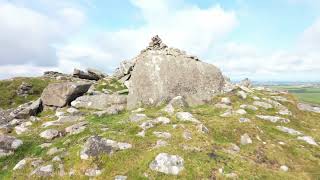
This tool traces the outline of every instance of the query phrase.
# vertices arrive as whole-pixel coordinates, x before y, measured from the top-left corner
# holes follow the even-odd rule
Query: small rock
[[[240,108],[254,111],[257,111],[258,109],[256,106],[244,104],[240,106]]]
[[[285,123],[289,123],[291,121],[288,119],[276,116],[261,115],[257,115],[255,116],[263,120],[269,121],[274,123],[279,122]]]
[[[167,144],[167,141],[161,140],[157,140],[157,142],[155,146],[154,147],[154,148],[158,148],[162,147],[167,146],[168,142]]]
[[[252,143],[252,141],[248,134],[245,134],[241,136],[241,140],[240,141],[241,145],[253,144]]]
[[[198,120],[194,118],[192,114],[188,112],[180,112],[176,113],[176,116],[179,120],[184,121],[188,121],[196,123],[200,123],[200,121],[198,121]]]
[[[178,175],[184,168],[184,161],[180,156],[174,155],[170,155],[166,153],[161,153],[157,155],[154,161],[153,160],[149,166],[149,168],[152,170],[164,173],[170,175]]]
[[[286,127],[282,126],[277,126],[277,129],[283,132],[293,135],[302,135],[302,133],[298,131],[291,128]]]
[[[234,112],[241,115],[247,114],[247,112],[243,109],[239,109]]]
[[[239,121],[241,123],[251,122],[251,120],[247,118],[240,118]]]
[[[51,143],[44,143],[38,146],[43,149],[43,148],[47,148],[51,146],[53,144]]]
[[[169,115],[173,115],[175,110],[173,106],[170,104],[169,104],[163,108],[162,111],[168,113]]]
[[[60,162],[61,160],[62,159],[58,156],[56,156],[51,160],[54,162]]]
[[[228,105],[231,105],[231,101],[229,97],[224,97],[222,98],[221,99],[221,103]]]
[[[235,144],[231,144],[226,151],[227,152],[231,154],[236,154],[240,152],[240,147]]]
[[[126,176],[119,175],[115,176],[114,180],[126,180],[127,178],[127,176]]]
[[[197,126],[198,133],[199,132],[206,134],[209,133],[209,129],[204,125],[203,124],[200,124],[198,125]]]
[[[153,123],[156,124],[161,124],[159,123],[164,124],[169,124],[170,123],[170,119],[165,117],[157,117],[157,118],[152,120]]]
[[[51,140],[58,136],[59,135],[59,131],[58,131],[54,129],[50,129],[46,130],[41,133],[40,132],[40,137],[50,140]]]
[[[171,138],[171,134],[167,132],[153,132],[154,135],[159,138],[163,138],[167,139]]]
[[[82,132],[86,129],[86,125],[89,123],[86,122],[82,122],[75,124],[66,128],[65,127],[65,132],[69,133],[73,135],[74,134],[78,134]]]
[[[304,141],[309,144],[312,145],[318,146],[318,145],[315,141],[311,136],[301,136],[303,137],[299,137],[296,139]]]
[[[61,152],[65,149],[61,148],[63,149],[59,149],[56,147],[52,147],[54,148],[50,148],[47,153],[47,155],[53,155],[57,153]]]
[[[232,110],[229,110],[225,111],[222,115],[221,113],[220,117],[229,117],[233,116],[233,111]]]
[[[253,104],[254,106],[258,106],[263,108],[266,109],[270,109],[274,107],[271,105],[271,104],[259,101],[254,101]]]
[[[24,159],[20,161],[14,166],[13,170],[16,171],[14,170],[19,170],[24,168],[27,162],[26,159]]]
[[[67,112],[72,115],[76,115],[79,114],[80,111],[77,109],[73,107],[71,107],[67,109]]]
[[[129,119],[131,122],[138,122],[148,118],[145,114],[134,114],[130,116]]]
[[[45,177],[52,176],[53,170],[53,165],[49,164],[51,165],[42,166],[34,170],[31,174],[31,175],[35,175]]]
[[[140,113],[145,111],[145,109],[143,108],[139,108],[130,112],[135,113]]]
[[[192,133],[188,131],[184,131],[183,134],[183,138],[186,140],[191,140],[192,138]]]
[[[140,137],[145,137],[145,131],[144,130],[139,132],[136,134],[136,135]]]
[[[221,109],[232,109],[232,107],[226,104],[218,103],[214,105],[214,108]]]
[[[285,165],[281,165],[283,166],[280,166],[280,170],[286,172],[290,169]]]
[[[243,99],[246,99],[247,98],[247,94],[243,91],[238,91],[237,94],[239,96]]]
[[[98,169],[94,168],[89,168],[91,169],[87,169],[85,172],[85,175],[91,177],[95,177],[101,175],[102,171]]]

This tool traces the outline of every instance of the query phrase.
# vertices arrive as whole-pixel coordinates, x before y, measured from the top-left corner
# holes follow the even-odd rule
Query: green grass
[[[103,91],[103,89],[106,89],[112,92],[115,92],[126,89],[126,87],[121,83],[117,80],[115,79],[111,79],[107,81],[105,80],[100,80],[96,86],[96,90],[101,91]]]
[[[320,88],[305,87],[291,86],[271,86],[271,88],[284,90],[288,90],[288,91],[296,96],[300,101],[305,102],[316,104],[320,104]]]
[[[48,79],[36,78],[15,78],[11,80],[6,80],[0,81],[0,108],[7,109],[7,108],[11,108],[19,106],[19,105],[36,99],[39,98],[44,88],[48,85],[49,81]],[[22,83],[23,82],[25,82],[29,84],[32,84],[33,88],[32,86],[33,93],[25,97],[17,96],[16,91]]]
[[[135,135],[141,130],[138,123],[134,123],[127,121],[132,112],[124,111],[117,115],[112,115],[101,117],[87,115],[86,119],[89,123],[87,129],[78,135],[68,135],[54,139],[52,147],[65,148],[65,155],[62,159],[66,174],[72,169],[76,172],[74,177],[65,176],[60,177],[56,168],[55,175],[50,179],[90,179],[83,176],[86,169],[96,166],[104,171],[97,179],[112,179],[117,175],[124,175],[131,179],[211,179],[215,173],[216,179],[227,179],[216,171],[222,167],[226,173],[236,173],[239,179],[282,179],[286,180],[311,179],[319,179],[320,159],[320,148],[298,141],[295,136],[291,136],[276,129],[277,124],[293,128],[313,137],[316,141],[320,141],[320,114],[302,112],[297,109],[295,99],[290,95],[284,96],[294,102],[282,103],[291,110],[294,116],[288,118],[292,121],[288,124],[274,123],[260,120],[255,117],[256,114],[274,115],[277,111],[275,109],[267,110],[260,109],[256,112],[251,112],[242,116],[238,115],[228,118],[223,118],[219,116],[224,110],[214,108],[214,104],[220,101],[221,96],[214,98],[211,103],[195,107],[190,107],[183,110],[190,112],[210,130],[208,134],[200,133],[193,123],[180,121],[174,117],[160,111],[162,107],[154,108],[148,107],[144,113],[151,118],[166,116],[172,121],[166,125],[161,124],[147,130],[145,137],[139,137]],[[12,172],[14,165],[25,157],[42,157],[46,164],[52,164],[56,167],[59,163],[50,162],[55,155],[50,156],[46,154],[47,150],[40,150],[37,146],[45,141],[37,135],[45,129],[40,127],[43,122],[54,120],[52,111],[45,111],[38,116],[43,120],[33,125],[33,132],[18,136],[14,133],[11,134],[23,140],[25,144],[12,156],[0,159],[0,179],[30,179],[29,173],[33,170],[29,165],[23,170]],[[110,156],[104,155],[88,160],[81,160],[79,154],[86,139],[93,135],[97,135],[120,142],[126,142],[134,145],[131,149],[119,151]],[[149,165],[159,153],[164,152],[181,156],[184,160],[184,170],[177,176],[171,176],[150,170]],[[166,140],[169,145],[158,149],[153,148],[158,138],[153,135],[153,131],[165,131],[171,133],[172,137]],[[235,110],[239,108],[241,104],[252,104],[253,100],[250,95],[246,100],[240,99],[234,92],[224,96],[229,96],[233,102],[232,106]],[[253,141],[251,145],[240,145],[240,136],[245,133],[249,134]],[[238,154],[230,154],[225,151],[232,143],[240,146],[241,150]],[[181,136],[185,130],[192,133],[192,139],[187,141]],[[251,123],[239,123],[239,117],[246,117],[251,119]],[[280,172],[279,167],[284,164],[289,167],[289,172]],[[62,130],[71,124],[64,125],[50,128]],[[265,97],[268,96],[261,92],[255,92],[254,96]],[[278,145],[279,141],[283,141],[286,145]],[[106,131],[102,131],[103,126],[110,129]],[[187,146],[194,149],[183,149]],[[7,169],[2,168],[7,165]],[[177,125],[174,129],[173,125]]]

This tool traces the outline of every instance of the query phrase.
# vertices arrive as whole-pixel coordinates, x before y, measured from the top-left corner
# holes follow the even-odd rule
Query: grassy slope
[[[159,108],[148,108],[145,113],[151,118],[166,116],[171,119],[171,123],[167,125],[159,125],[148,130],[144,138],[135,136],[140,130],[137,123],[129,123],[127,119],[131,113],[125,111],[120,114],[100,118],[92,116],[86,116],[90,126],[83,132],[77,135],[70,135],[53,140],[54,146],[66,149],[67,155],[62,159],[67,174],[72,167],[77,174],[71,179],[89,179],[83,176],[86,168],[96,166],[104,170],[102,175],[98,176],[97,179],[112,179],[116,175],[126,175],[130,179],[145,179],[145,172],[152,179],[209,179],[214,172],[220,180],[224,178],[215,171],[223,167],[226,173],[233,172],[239,175],[239,179],[316,179],[320,176],[319,172],[320,166],[320,148],[299,141],[293,136],[278,131],[275,127],[282,123],[273,123],[256,119],[254,114],[274,114],[276,110],[260,110],[256,113],[251,112],[243,116],[252,119],[251,123],[239,123],[239,116],[224,119],[218,116],[224,111],[213,108],[214,103],[220,100],[217,96],[211,104],[185,109],[193,114],[209,128],[210,132],[206,134],[199,133],[194,124],[187,122],[179,122],[175,117],[162,113]],[[11,170],[17,162],[25,157],[42,157],[49,165],[53,156],[46,155],[46,150],[42,150],[37,146],[45,141],[37,135],[45,129],[40,128],[40,124],[53,119],[46,116],[53,112],[43,112],[40,116],[44,122],[34,124],[35,131],[19,136],[25,143],[13,156],[0,159],[0,179],[28,179],[31,171],[30,165],[24,170],[13,172]],[[103,156],[87,161],[82,161],[78,155],[87,137],[92,135],[100,135],[107,138],[133,144],[132,149],[117,152],[111,156]],[[320,137],[320,114],[299,112],[294,104],[285,103],[295,115],[291,118],[291,123],[284,125],[303,132],[319,141]],[[185,170],[178,176],[169,176],[150,170],[148,166],[157,154],[163,152],[183,156],[185,163]],[[171,133],[173,137],[167,141],[170,145],[156,149],[152,148],[158,139],[151,133],[154,131],[166,131]],[[235,143],[241,147],[241,153],[234,155],[228,154],[223,149],[228,147],[231,143]],[[239,145],[240,136],[247,132],[253,140],[253,144],[244,146]],[[251,103],[253,99],[242,100],[234,95],[230,95],[235,109],[243,103]],[[192,132],[192,140],[187,141],[182,138],[182,133],[186,130]],[[285,164],[290,168],[289,172],[280,172],[279,166]],[[201,151],[182,150],[185,145],[201,149]],[[53,179],[70,179],[67,175],[62,178],[58,176],[58,169]],[[264,145],[261,141],[257,140],[256,135],[268,144]],[[109,130],[105,132],[100,129],[107,126]],[[68,125],[56,127],[61,130]],[[285,142],[285,145],[278,145],[279,141]],[[255,95],[261,96],[265,95],[259,93]],[[52,163],[57,167],[59,163]],[[172,128],[175,123],[178,127]],[[3,170],[6,165],[7,169]]]
[[[6,109],[16,107],[21,104],[37,99],[40,95],[45,87],[47,86],[49,82],[47,79],[37,78],[16,78],[12,80],[6,80],[0,81],[0,108]],[[34,85],[33,86],[33,92],[32,94],[25,97],[18,96],[16,95],[16,91],[22,83],[23,82]]]
[[[271,88],[278,89],[287,90],[291,93],[298,97],[300,101],[316,104],[320,104],[320,88],[301,87],[293,86],[271,86]]]

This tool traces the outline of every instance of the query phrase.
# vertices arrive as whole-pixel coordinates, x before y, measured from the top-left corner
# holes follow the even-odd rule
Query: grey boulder
[[[53,83],[48,85],[44,90],[41,96],[41,99],[44,105],[51,106],[59,107],[63,107],[67,105],[72,101],[78,97],[83,95],[83,94],[87,92],[91,85],[91,83],[85,82],[64,82],[62,83]]]
[[[79,97],[73,101],[71,103],[72,106],[76,108],[83,108],[101,110],[105,110],[113,105],[125,105],[127,101],[127,99],[125,95],[120,95],[112,94],[114,95],[108,94],[100,94],[98,95],[87,95]]]
[[[149,168],[152,170],[164,173],[170,175],[178,175],[184,168],[184,160],[180,156],[174,155],[170,155],[166,153],[161,153],[157,155],[154,161],[153,160],[149,166]]]

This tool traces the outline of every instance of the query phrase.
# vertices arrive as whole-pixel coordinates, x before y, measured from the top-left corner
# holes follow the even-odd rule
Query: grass
[[[66,176],[59,177],[58,163],[50,161],[54,156],[46,155],[47,149],[42,150],[37,147],[45,141],[37,135],[45,129],[40,125],[47,121],[56,120],[51,116],[55,113],[51,111],[42,112],[39,116],[43,122],[33,123],[32,132],[18,136],[13,131],[12,135],[16,136],[26,143],[12,156],[0,158],[0,179],[34,179],[28,175],[33,169],[29,165],[23,170],[13,172],[12,169],[17,162],[26,157],[40,157],[46,162],[43,164],[54,164],[56,171],[52,179],[90,179],[83,176],[87,168],[97,167],[103,170],[102,174],[95,179],[112,179],[117,175],[124,175],[131,179],[209,179],[213,177],[220,179],[227,179],[223,175],[218,173],[218,169],[223,168],[225,173],[236,173],[239,179],[282,179],[286,180],[305,179],[316,179],[320,177],[319,171],[320,167],[320,148],[298,141],[296,137],[282,132],[276,129],[277,124],[293,128],[313,137],[316,141],[320,141],[320,114],[301,112],[295,107],[296,99],[290,95],[286,95],[292,102],[282,103],[291,110],[294,116],[290,117],[291,122],[287,124],[269,122],[260,120],[255,117],[256,114],[273,115],[277,112],[276,109],[266,110],[260,108],[257,112],[251,111],[244,116],[236,115],[229,118],[222,118],[218,116],[225,111],[214,108],[214,104],[220,101],[221,96],[215,97],[209,104],[183,109],[190,112],[209,129],[209,133],[200,133],[194,124],[180,121],[175,117],[162,112],[160,107],[156,108],[148,107],[144,113],[151,118],[162,116],[168,117],[172,121],[165,125],[161,124],[147,130],[145,137],[139,137],[135,135],[141,130],[138,123],[134,123],[127,121],[132,112],[124,111],[117,115],[112,115],[101,117],[87,115],[86,120],[90,123],[84,132],[74,135],[68,135],[54,139],[52,147],[64,148],[66,153],[59,153],[62,157]],[[119,151],[110,156],[104,155],[88,160],[81,160],[79,154],[86,139],[93,135],[97,135],[120,142],[127,142],[134,146],[130,149]],[[150,170],[149,165],[159,153],[163,152],[181,156],[184,160],[184,170],[177,176],[172,176]],[[154,148],[158,138],[153,135],[153,131],[163,131],[171,133],[172,137],[166,140],[169,144],[164,147]],[[223,96],[229,96],[233,102],[232,106],[235,110],[239,108],[241,104],[253,104],[252,94],[245,100],[240,99],[234,92]],[[240,145],[240,136],[245,133],[249,134],[254,143],[249,145]],[[237,144],[241,149],[238,154],[230,154],[225,151],[232,144]],[[192,140],[185,140],[182,135],[184,131],[189,131],[192,135]],[[245,117],[251,119],[251,123],[239,123],[239,117]],[[286,164],[289,168],[289,172],[279,171],[279,166]],[[269,95],[258,91],[253,94],[262,98]],[[49,128],[62,130],[71,124]],[[76,174],[69,178],[68,173],[72,168]],[[103,126],[110,129],[106,131],[102,131]],[[279,145],[280,140],[286,145]],[[7,169],[3,169],[6,165]]]
[[[39,98],[44,88],[48,85],[49,81],[48,79],[38,78],[15,78],[13,79],[0,81],[0,108],[6,109],[11,108],[13,108],[19,106],[19,105],[36,99]],[[24,97],[16,95],[16,91],[22,83],[23,82],[25,82],[32,85],[32,87],[33,93],[27,96]]]
[[[96,86],[96,90],[101,91],[101,92],[105,89],[111,91],[111,92],[115,92],[120,91],[126,89],[126,87],[121,83],[117,80],[115,79],[111,79],[107,81],[105,80],[100,80]]]
[[[307,87],[291,86],[271,86],[271,88],[284,90],[288,90],[288,91],[296,96],[301,101],[315,104],[319,104],[320,106],[320,88]]]

